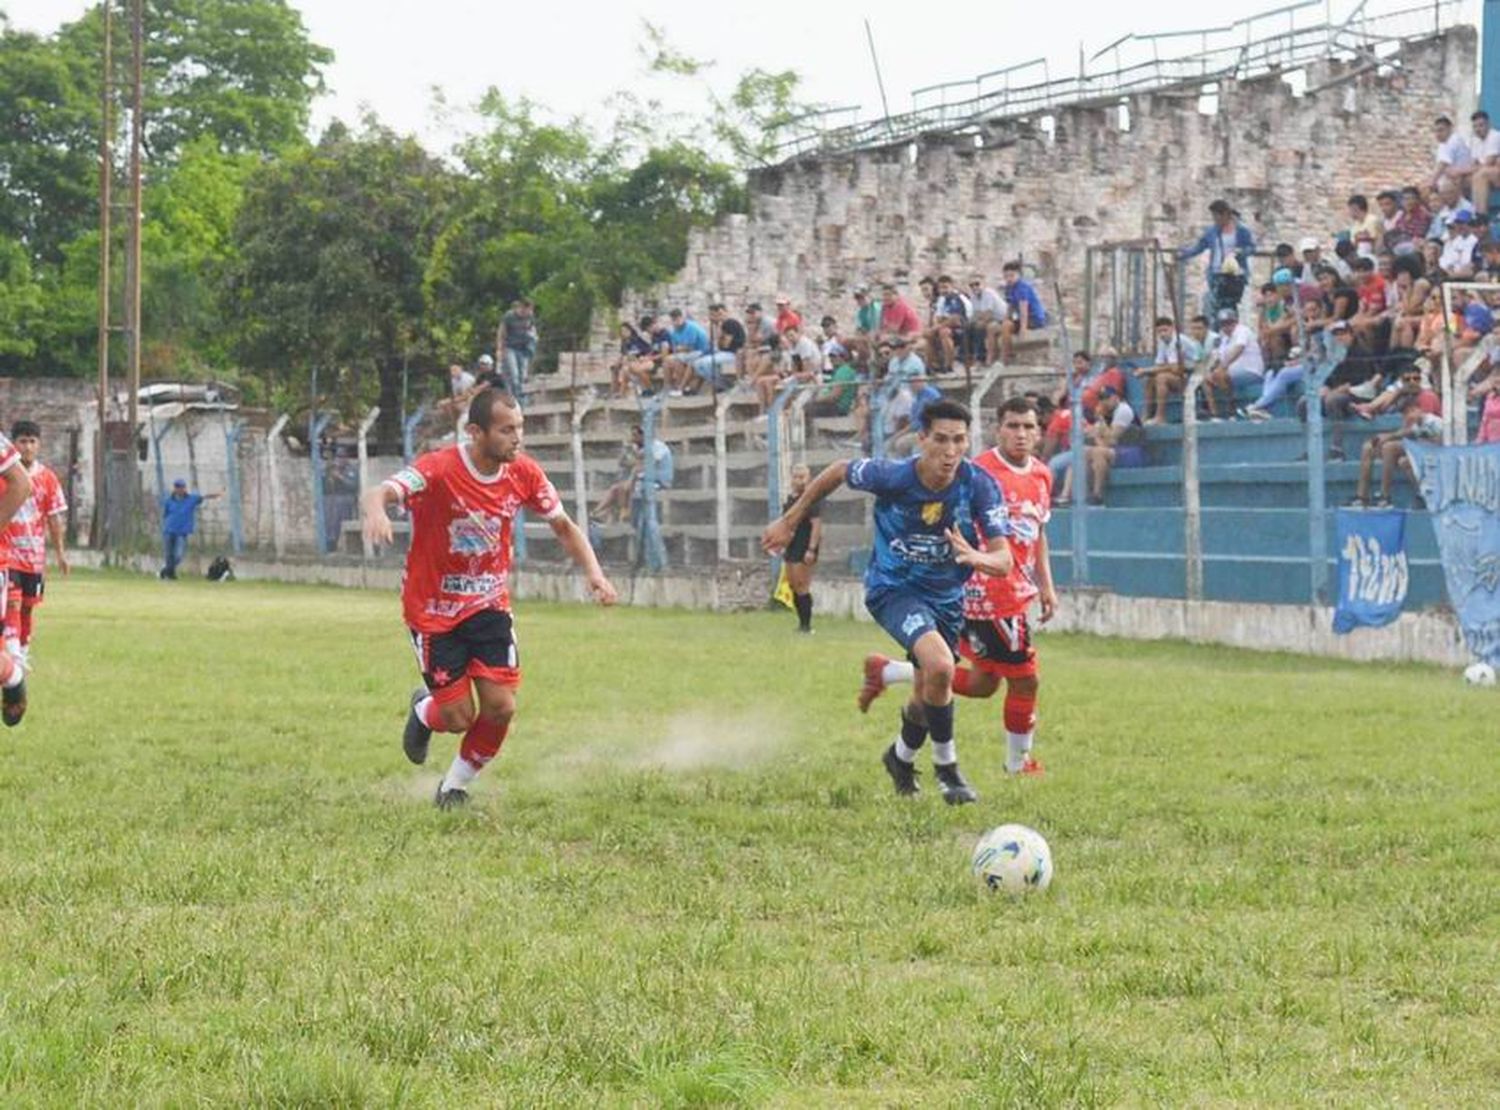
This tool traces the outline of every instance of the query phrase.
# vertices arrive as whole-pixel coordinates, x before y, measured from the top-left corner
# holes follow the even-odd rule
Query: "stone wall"
[[[1170,245],[1190,242],[1208,221],[1206,205],[1221,195],[1237,206],[1264,246],[1310,234],[1326,240],[1347,224],[1346,196],[1422,180],[1432,172],[1432,118],[1444,111],[1465,122],[1476,98],[1477,37],[1472,27],[1458,28],[1404,44],[1392,63],[1360,74],[1363,63],[1320,63],[1302,72],[1309,95],[1296,96],[1282,76],[1137,96],[1110,104],[1066,108],[1036,119],[998,123],[976,136],[937,134],[889,148],[804,159],[752,175],[752,214],[733,216],[693,236],[685,269],[665,286],[627,296],[627,312],[679,304],[703,316],[710,298],[723,297],[732,307],[785,290],[813,320],[828,311],[847,323],[852,317],[851,286],[893,277],[908,288],[923,274],[980,272],[997,277],[1003,261],[1019,255],[1040,266],[1048,292],[1054,277],[1073,293],[1068,314],[1077,317],[1086,245],[1153,236]],[[1201,94],[1216,91],[1217,109],[1208,115],[1200,107]]]

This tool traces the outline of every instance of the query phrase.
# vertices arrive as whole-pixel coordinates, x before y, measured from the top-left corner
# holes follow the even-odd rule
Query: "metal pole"
[[[358,504],[362,505],[368,482],[367,472],[368,454],[368,433],[379,416],[381,410],[377,406],[371,408],[358,428],[357,441],[357,480]],[[368,538],[364,537],[362,532],[363,554],[367,560],[373,555],[373,548]]]
[[[142,207],[143,203],[142,152],[144,127],[143,114],[143,0],[132,0],[131,15],[132,57],[132,114],[130,160],[130,184],[131,192],[128,255],[129,266],[127,292],[129,381],[128,420],[133,441],[138,418],[137,407],[141,371]],[[127,496],[133,500],[133,490],[127,490]]]
[[[97,345],[98,349],[98,432],[96,457],[95,506],[95,526],[91,531],[91,545],[98,550],[108,550],[108,438],[110,277],[112,154],[111,147],[112,109],[112,26],[111,3],[107,0],[102,6],[103,31],[101,97],[101,125],[99,155],[99,224],[100,232]]]
[[[1182,347],[1182,326],[1181,307],[1176,295],[1175,264],[1167,263],[1167,285],[1173,296],[1172,311],[1178,366],[1184,377],[1182,461],[1183,471],[1185,581],[1185,598],[1189,601],[1202,601],[1204,594],[1201,514],[1196,397],[1205,375],[1197,369],[1189,376],[1186,371]]]
[[[657,420],[666,395],[662,393],[647,400],[643,406],[642,425],[643,434],[642,515],[637,531],[637,541],[639,545],[638,565],[643,561],[655,573],[665,568],[667,560],[657,512],[657,474],[654,448]]]
[[[310,454],[314,503],[315,549],[320,554],[329,554],[325,531],[326,519],[324,480],[324,466],[319,439],[333,418],[331,414],[319,417],[315,411],[310,417]]]
[[[284,555],[286,541],[278,447],[282,433],[290,419],[290,414],[282,414],[266,435],[269,487],[271,506],[273,546],[278,559]]]
[[[239,473],[239,444],[244,425],[232,419],[225,427],[226,453],[226,479],[230,526],[231,549],[236,556],[243,552],[242,494]]]
[[[868,43],[881,100],[883,113],[888,134],[893,134],[888,102],[884,85],[870,21],[867,17],[864,22]]]
[[[585,464],[583,441],[583,425],[585,417],[596,403],[596,398],[590,397],[574,407],[570,422],[570,449],[574,488],[575,519],[586,524],[589,515],[588,504],[587,475]]]
[[[416,429],[425,416],[425,405],[419,405],[417,409],[406,417],[402,426],[402,440],[403,462],[410,462],[414,454],[414,440]]]
[[[776,520],[781,514],[781,480],[782,458],[780,430],[782,412],[799,385],[794,379],[782,386],[774,399],[769,412],[767,432],[767,449],[768,471],[767,480],[768,522]],[[780,577],[781,557],[773,555],[770,561],[771,574],[773,583]]]
[[[720,561],[729,559],[730,545],[730,504],[728,486],[727,445],[727,409],[733,397],[727,392],[720,395],[716,403],[714,429],[716,551]]]
[[[1312,366],[1304,376],[1307,405],[1307,436],[1310,584],[1310,603],[1316,606],[1328,601],[1328,563],[1326,528],[1325,458],[1323,448],[1323,420],[1321,388],[1348,353],[1347,348],[1336,354],[1329,354],[1324,364]]]

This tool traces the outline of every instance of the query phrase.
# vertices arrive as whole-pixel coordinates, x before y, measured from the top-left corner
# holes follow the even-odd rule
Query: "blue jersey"
[[[915,591],[943,605],[961,600],[963,587],[972,570],[955,562],[946,531],[956,526],[967,541],[982,551],[988,538],[1008,534],[1010,527],[1004,501],[993,478],[966,459],[961,461],[955,478],[945,490],[933,491],[924,486],[916,473],[917,458],[902,460],[859,459],[850,464],[846,479],[849,487],[875,494],[875,547],[865,577],[867,592],[899,587]]]

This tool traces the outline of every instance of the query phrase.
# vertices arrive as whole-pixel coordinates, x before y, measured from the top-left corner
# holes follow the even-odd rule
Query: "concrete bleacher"
[[[1306,428],[1293,418],[1259,422],[1199,423],[1199,465],[1205,596],[1211,599],[1306,604],[1310,588]],[[1113,473],[1106,507],[1087,509],[1089,584],[1130,594],[1180,598],[1185,593],[1181,425],[1147,428],[1147,466]],[[571,446],[573,419],[580,410],[587,503],[592,506],[613,481],[622,444],[642,414],[636,400],[608,400],[608,356],[579,356],[576,377],[538,377],[528,392],[526,448],[547,468],[571,512],[577,505]],[[714,398],[702,396],[666,399],[659,417],[659,435],[674,451],[675,485],[660,496],[660,518],[670,566],[709,567],[717,558]],[[729,556],[738,560],[758,557],[758,537],[770,514],[766,428],[752,395],[735,393],[728,402],[725,444],[729,500]],[[869,497],[841,489],[824,505],[824,572],[858,572],[866,561],[871,532]],[[1360,447],[1373,434],[1396,427],[1396,417],[1344,424],[1345,460],[1325,464],[1329,582],[1336,582],[1333,510],[1354,496]],[[1444,590],[1434,535],[1425,513],[1414,511],[1409,518],[1410,606],[1441,604]],[[809,419],[803,448],[795,455],[815,468],[855,452],[841,444],[858,431],[846,417]],[[1049,531],[1055,575],[1061,585],[1073,584],[1072,509],[1056,509]],[[636,536],[629,523],[595,529],[603,559],[616,565],[637,561]],[[1008,394],[1058,380],[1058,372],[1040,364],[1017,369],[1020,376],[998,382],[983,401],[987,410]],[[545,523],[527,525],[528,557],[549,562],[563,557]],[[932,379],[945,395],[968,402],[969,385],[961,373]],[[1411,506],[1411,487],[1397,482],[1396,504]]]

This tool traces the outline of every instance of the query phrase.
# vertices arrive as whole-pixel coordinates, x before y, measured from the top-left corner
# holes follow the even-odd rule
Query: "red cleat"
[[[1023,763],[1022,767],[1015,774],[1023,776],[1030,776],[1039,777],[1045,774],[1043,765],[1031,755],[1028,755]]]
[[[857,705],[861,712],[867,712],[870,705],[886,688],[883,676],[883,670],[890,662],[889,658],[879,654],[872,654],[865,657],[863,683],[857,697]]]

